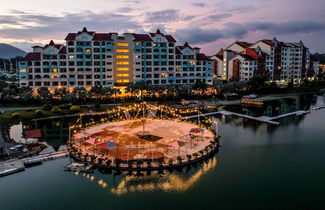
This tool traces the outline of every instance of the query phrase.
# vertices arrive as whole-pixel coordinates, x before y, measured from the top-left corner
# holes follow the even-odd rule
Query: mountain
[[[4,59],[13,58],[17,56],[25,56],[27,53],[24,51],[18,48],[12,46],[8,44],[0,43],[0,58],[6,58]]]

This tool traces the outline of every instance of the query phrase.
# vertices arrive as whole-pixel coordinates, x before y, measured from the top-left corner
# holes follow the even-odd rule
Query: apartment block
[[[74,87],[85,87],[87,90],[94,86],[99,86],[121,88],[125,87],[129,84],[144,81],[148,84],[153,85],[177,85],[194,84],[198,81],[204,82],[208,84],[212,84],[212,60],[208,58],[205,54],[201,53],[199,48],[193,48],[187,43],[178,46],[174,36],[161,33],[159,29],[154,33],[143,34],[129,33],[124,33],[122,36],[117,33],[99,33],[82,28],[84,29],[76,33],[70,33],[66,36],[64,44],[57,44],[51,41],[46,46],[34,46],[33,51],[27,54],[24,61],[20,62],[19,66],[20,74],[20,85],[32,87],[36,92],[39,87],[48,87],[52,91],[58,88],[66,88],[72,91]]]
[[[292,42],[293,43],[281,42],[275,38],[271,41],[266,39],[257,41],[256,43],[252,43],[237,41],[229,46],[225,49],[221,49],[218,53],[212,56],[213,61],[213,70],[218,79],[227,81],[236,80],[246,81],[255,76],[262,76],[272,81],[280,81],[284,82],[293,81],[298,84],[301,80],[307,77],[313,77],[315,73],[314,70],[315,69],[314,64],[311,60],[309,51],[302,41],[298,43]]]

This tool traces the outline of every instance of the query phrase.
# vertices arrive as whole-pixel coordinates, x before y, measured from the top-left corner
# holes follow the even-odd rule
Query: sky
[[[292,42],[299,42],[301,39],[311,52],[325,53],[325,0],[310,0],[306,1],[298,0],[165,0],[159,1],[153,0],[20,0],[0,0],[0,43],[8,43],[27,51],[31,51],[30,47],[36,44],[46,44],[52,39],[57,43],[63,43],[67,33],[80,31],[85,25],[89,31],[106,32],[116,32],[120,33],[129,32],[141,33],[148,32],[154,32],[158,28],[165,33],[172,34],[182,45],[186,40],[192,47],[200,47],[202,51],[208,55],[213,55],[221,49],[225,48],[236,40],[254,42],[260,39],[272,39],[276,37],[279,41]]]

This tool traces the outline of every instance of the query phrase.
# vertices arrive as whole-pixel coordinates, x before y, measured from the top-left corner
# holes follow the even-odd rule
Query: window
[[[116,58],[119,59],[128,59],[130,57],[127,55],[117,55]]]
[[[26,72],[26,69],[21,69],[20,72]]]
[[[117,74],[118,77],[128,77],[130,75],[128,74]]]
[[[130,81],[128,80],[117,80],[118,83],[128,83]]]
[[[117,68],[117,71],[128,71],[130,69],[126,67],[127,68]]]
[[[74,59],[74,55],[70,55],[68,56],[69,60],[73,60]]]
[[[125,47],[130,45],[127,43],[118,43],[115,45],[120,46],[124,46]]]
[[[127,61],[120,61],[115,63],[118,65],[128,65],[130,63]]]
[[[85,51],[86,53],[90,53],[91,51],[91,49],[90,48],[86,48]]]
[[[116,52],[121,53],[128,53],[129,51],[129,49],[116,49]]]

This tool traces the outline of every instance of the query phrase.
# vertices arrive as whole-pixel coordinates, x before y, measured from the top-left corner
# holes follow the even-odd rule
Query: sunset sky
[[[253,41],[264,38],[272,39],[275,35],[280,41],[297,41],[302,40],[312,52],[318,52],[325,53],[325,0],[317,0],[302,1],[298,0],[198,0],[165,0],[161,1],[149,0],[30,0],[13,0],[7,1],[1,0],[0,13],[0,43],[8,43],[30,52],[30,45],[48,43],[52,38],[55,42],[62,43],[68,32],[75,32],[81,30],[85,26],[90,30],[101,32],[152,32],[159,28],[163,31],[172,34],[181,43],[188,41],[193,46],[201,47],[203,52],[209,55],[217,52],[221,47],[225,47],[235,40]]]

